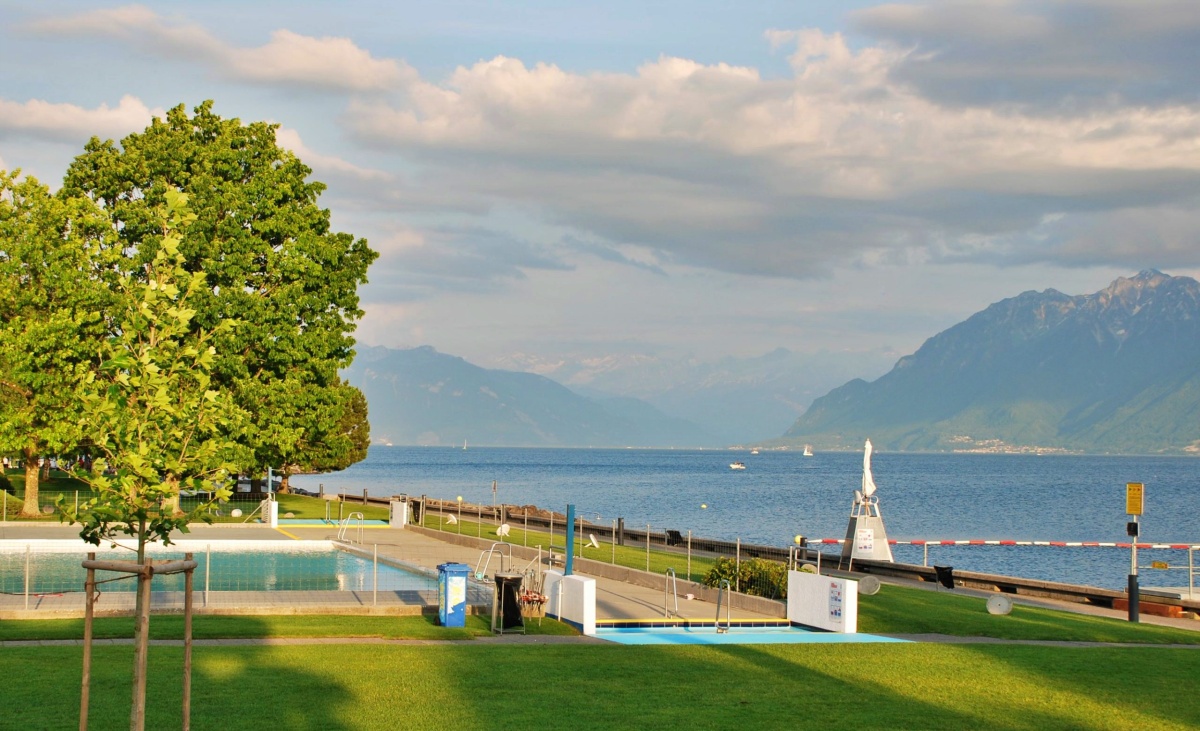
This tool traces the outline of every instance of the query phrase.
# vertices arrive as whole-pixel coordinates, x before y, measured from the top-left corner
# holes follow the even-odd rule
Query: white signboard
[[[861,528],[857,530],[856,543],[856,552],[861,553],[872,553],[874,550],[874,528]]]
[[[857,633],[857,609],[858,581],[817,575],[796,571],[788,571],[788,584],[787,617],[791,622],[815,628],[842,633]]]

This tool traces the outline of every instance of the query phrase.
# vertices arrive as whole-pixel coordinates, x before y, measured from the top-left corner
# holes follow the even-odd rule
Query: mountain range
[[[453,446],[470,443],[494,446],[697,447],[718,445],[720,440],[686,420],[669,417],[642,400],[610,396],[589,397],[578,394],[548,378],[532,373],[483,368],[426,346],[401,350],[363,346],[351,367],[342,372],[347,381],[362,390],[369,404],[372,439],[375,443]]]
[[[484,368],[426,346],[402,350],[364,346],[344,377],[368,397],[373,442],[398,444],[526,446],[701,447],[759,443],[777,448],[813,444],[818,450],[859,449],[867,436],[881,449],[916,451],[1072,452],[1138,454],[1187,454],[1200,452],[1200,282],[1149,269],[1090,295],[1067,295],[1052,289],[1004,299],[929,339],[914,353],[897,360],[889,372],[881,363],[887,353],[801,354],[782,349],[754,358],[728,358],[712,363],[639,354],[598,358],[510,355],[493,358],[513,368]],[[883,374],[875,380],[844,380],[846,371]]]
[[[1148,269],[1131,278],[1121,278],[1095,294],[1071,296],[1052,289],[1025,293],[999,302],[926,341],[915,353],[899,360],[891,371],[871,383],[857,378],[817,399],[779,441],[785,444],[813,443],[819,449],[858,448],[867,436],[880,447],[895,450],[1064,451],[1159,454],[1200,452],[1200,283],[1188,277],[1173,277]]]

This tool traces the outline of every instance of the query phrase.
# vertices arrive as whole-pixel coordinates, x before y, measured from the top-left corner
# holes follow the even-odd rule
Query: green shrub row
[[[787,591],[787,568],[785,564],[760,558],[752,558],[739,563],[733,558],[719,558],[704,578],[704,585],[716,588],[722,580],[728,580],[733,588],[741,593],[775,599],[786,599]]]

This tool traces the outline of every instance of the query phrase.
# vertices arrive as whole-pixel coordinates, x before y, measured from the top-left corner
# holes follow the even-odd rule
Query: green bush
[[[716,588],[721,580],[728,580],[731,586],[742,593],[774,599],[786,599],[787,589],[787,565],[773,561],[755,558],[740,562],[740,567],[733,558],[719,558],[704,578],[704,585]]]

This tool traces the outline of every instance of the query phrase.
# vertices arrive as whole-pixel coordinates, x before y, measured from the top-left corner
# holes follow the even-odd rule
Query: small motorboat
[[[736,470],[742,470],[746,469],[746,468],[743,462],[734,462],[729,465],[731,469]]]

